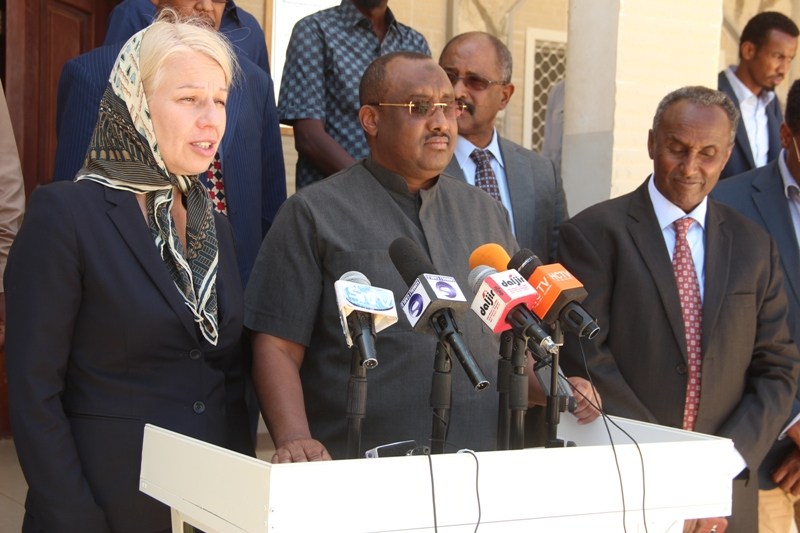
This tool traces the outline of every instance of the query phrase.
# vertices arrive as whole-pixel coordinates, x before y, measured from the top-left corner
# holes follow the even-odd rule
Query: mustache
[[[425,136],[425,142],[435,138],[441,138],[443,137],[447,139],[449,144],[451,140],[451,136],[449,133],[443,132],[435,132],[429,134]]]
[[[475,105],[462,99],[457,99],[456,102],[465,106],[465,111],[469,112],[470,114],[474,114],[475,110]]]

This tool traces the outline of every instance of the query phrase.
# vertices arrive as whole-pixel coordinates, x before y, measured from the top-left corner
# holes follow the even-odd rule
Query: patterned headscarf
[[[74,180],[91,180],[111,188],[146,195],[147,222],[162,259],[206,340],[216,346],[218,338],[218,313],[216,287],[216,278],[218,270],[218,244],[211,203],[203,186],[195,176],[179,176],[168,172],[160,153],[140,75],[139,57],[142,39],[147,28],[132,36],[123,47],[114,66],[100,106],[98,121],[92,137],[84,166]],[[186,249],[185,255],[172,217],[173,187],[177,187],[185,195],[187,208]]]

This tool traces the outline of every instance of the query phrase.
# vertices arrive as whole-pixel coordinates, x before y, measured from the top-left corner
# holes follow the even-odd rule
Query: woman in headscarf
[[[156,23],[132,37],[122,49],[109,80],[84,167],[72,183],[56,183],[36,190],[9,258],[5,279],[8,315],[7,356],[11,418],[19,459],[29,487],[23,531],[68,532],[150,532],[170,529],[169,509],[138,490],[144,423],[149,423],[245,453],[253,454],[243,393],[245,349],[242,324],[242,289],[236,267],[232,233],[225,218],[215,214],[197,174],[208,169],[225,129],[225,100],[237,66],[225,37],[200,25],[175,21],[175,12],[167,11]]]

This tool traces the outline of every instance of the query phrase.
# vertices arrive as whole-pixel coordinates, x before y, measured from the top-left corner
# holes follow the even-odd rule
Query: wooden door
[[[4,84],[8,105],[20,155],[27,196],[36,186],[49,183],[52,179],[56,139],[55,128],[57,86],[62,66],[68,60],[103,43],[108,15],[117,0],[6,0],[5,34],[5,73]],[[8,407],[4,353],[0,352],[0,436],[9,436]]]

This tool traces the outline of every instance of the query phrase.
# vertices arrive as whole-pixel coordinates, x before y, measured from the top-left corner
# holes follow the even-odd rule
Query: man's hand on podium
[[[723,517],[716,517],[712,518],[707,518],[687,520],[684,523],[683,533],[725,533],[727,526],[727,519]]]
[[[332,459],[325,447],[318,441],[311,438],[291,438],[286,440],[279,445],[271,460],[273,464],[281,463],[302,462],[331,460]]]
[[[783,491],[794,495],[800,495],[800,449],[794,447],[789,454],[785,457],[779,467],[773,473],[772,477],[774,482],[779,485]]]
[[[576,407],[573,414],[578,420],[578,424],[586,424],[596,419],[601,414],[597,407],[602,407],[601,400],[599,394],[586,379],[579,377],[566,377],[573,390],[573,395],[576,401]]]

